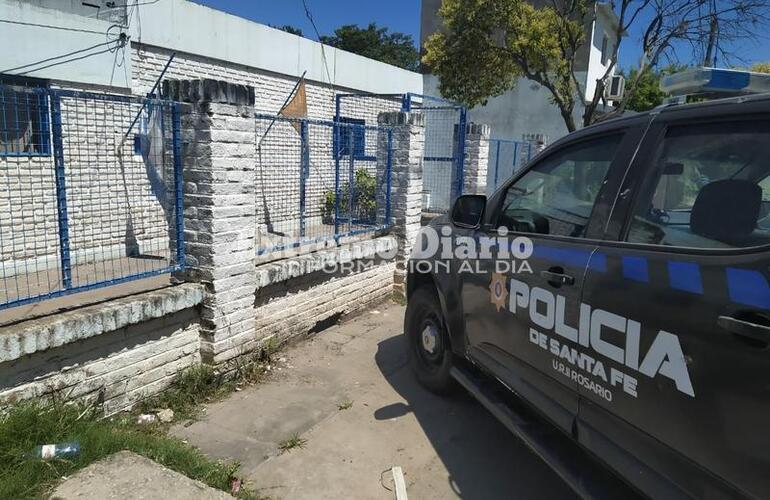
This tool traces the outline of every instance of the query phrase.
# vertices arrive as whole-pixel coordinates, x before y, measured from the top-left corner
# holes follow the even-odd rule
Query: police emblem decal
[[[505,276],[499,273],[493,273],[489,289],[490,289],[491,303],[496,306],[498,312],[506,307],[506,301],[508,294],[505,282]]]

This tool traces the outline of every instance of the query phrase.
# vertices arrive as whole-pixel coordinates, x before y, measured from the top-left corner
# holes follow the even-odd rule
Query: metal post
[[[495,161],[494,182],[494,188],[496,189],[498,185],[498,174],[500,154],[501,141],[498,140],[496,145]]]
[[[52,135],[57,203],[57,216],[59,239],[60,260],[63,288],[68,289],[72,288],[70,247],[67,206],[65,169],[62,135],[61,104],[60,96],[54,92],[51,96]]]
[[[348,231],[352,231],[353,227],[354,212],[353,212],[355,192],[354,152],[354,135],[356,128],[360,126],[351,124],[349,125],[348,142],[349,164],[349,178],[348,183],[349,187],[348,200],[348,213],[349,217],[348,222]]]
[[[306,215],[306,183],[309,170],[310,157],[309,156],[308,131],[308,124],[307,120],[303,119],[300,124],[301,152],[300,179],[300,238],[305,236],[306,223],[305,219]]]
[[[405,93],[402,97],[402,112],[409,112],[411,111],[412,103],[412,94],[408,92],[409,93]]]
[[[385,219],[385,225],[390,227],[391,221],[391,201],[392,179],[392,129],[388,129],[387,134],[387,151],[386,174],[386,196]]]
[[[172,138],[174,169],[175,216],[176,246],[176,270],[182,270],[185,266],[185,255],[184,234],[183,179],[182,147],[181,128],[181,112],[179,103],[171,103],[172,119]]]
[[[48,95],[41,93],[37,95],[39,119],[41,125],[39,131],[38,141],[43,155],[47,155],[51,154],[49,140],[48,141],[49,122],[49,118],[47,110],[49,109],[48,100]]]
[[[334,121],[339,123],[341,116],[341,99],[342,95],[336,93],[335,98],[335,117]]]
[[[339,244],[339,223],[340,185],[340,167],[341,145],[340,122],[336,121],[333,126],[334,130],[334,142],[335,174],[334,203],[334,232],[335,242]],[[338,104],[339,102],[339,95],[338,97]]]
[[[466,135],[467,112],[466,108],[461,106],[459,115],[458,134],[458,143],[456,163],[457,181],[456,192],[458,197],[463,194],[464,178],[465,143]],[[455,200],[450,200],[450,205]]]
[[[517,141],[518,142],[514,142],[514,152],[513,156],[512,173],[515,173],[518,169],[517,167],[519,163],[518,153],[519,147],[519,142]]]

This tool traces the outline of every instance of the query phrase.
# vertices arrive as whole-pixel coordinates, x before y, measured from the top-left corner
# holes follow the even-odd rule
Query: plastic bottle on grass
[[[33,457],[45,460],[54,459],[75,459],[80,453],[80,444],[76,442],[69,443],[63,443],[40,445],[34,448],[32,452]]]

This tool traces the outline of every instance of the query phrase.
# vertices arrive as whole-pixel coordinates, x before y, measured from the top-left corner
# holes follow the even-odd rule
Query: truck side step
[[[641,498],[635,491],[584,450],[579,447],[576,442],[537,414],[498,382],[482,375],[470,366],[454,366],[451,372],[452,376],[490,412],[544,461],[583,499]]]

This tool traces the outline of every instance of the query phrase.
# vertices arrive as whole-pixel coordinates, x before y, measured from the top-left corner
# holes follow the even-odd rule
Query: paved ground
[[[554,474],[476,402],[463,392],[451,400],[434,396],[417,385],[406,363],[402,333],[403,307],[384,303],[381,308],[329,329],[281,353],[269,381],[236,393],[225,401],[208,406],[205,418],[187,427],[179,425],[172,432],[214,456],[239,460],[249,484],[274,499],[333,498],[392,499],[392,475],[382,472],[395,465],[403,467],[410,499],[573,498],[572,494]],[[278,444],[296,434],[305,440],[304,446],[282,454]],[[339,409],[345,402],[352,402],[350,409]]]
[[[146,458],[128,451],[123,451],[114,454],[81,470],[61,483],[50,497],[54,500],[81,500],[85,499],[102,500],[121,500],[125,499],[142,500],[151,500],[163,498],[212,500],[222,500],[233,499],[227,493],[213,489],[202,483],[170,470]]]

